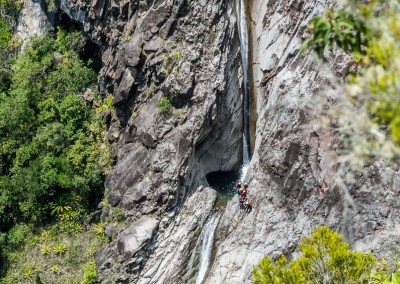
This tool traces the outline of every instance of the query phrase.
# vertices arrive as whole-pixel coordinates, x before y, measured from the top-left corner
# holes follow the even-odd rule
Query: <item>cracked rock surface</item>
[[[343,207],[346,202],[341,190],[335,185],[337,151],[339,134],[313,127],[313,121],[321,119],[318,111],[312,111],[317,95],[322,93],[326,99],[325,106],[330,107],[329,96],[337,91],[330,83],[335,81],[335,75],[341,75],[347,59],[340,53],[333,54],[329,65],[318,65],[310,52],[303,55],[298,54],[304,29],[311,18],[322,13],[329,3],[325,1],[293,1],[279,0],[275,1],[253,0],[250,5],[252,40],[252,70],[254,82],[252,118],[256,125],[254,132],[254,153],[246,179],[250,184],[250,199],[254,208],[248,215],[238,209],[237,197],[230,201],[221,219],[217,237],[217,250],[214,261],[205,283],[250,283],[252,267],[266,254],[275,259],[284,254],[290,258],[296,255],[295,250],[298,243],[318,226],[324,224],[344,234],[345,238],[356,248],[374,252],[379,257],[388,256],[399,249],[399,201],[390,197],[399,195],[399,174],[391,170],[392,179],[386,184],[378,184],[383,166],[379,161],[372,162],[363,172],[357,175],[356,184],[364,185],[363,191],[356,187],[350,189],[350,194],[354,201],[353,207]]]
[[[208,186],[205,176],[210,172],[237,170],[242,160],[242,103],[241,98],[243,74],[241,67],[239,40],[233,1],[217,0],[137,0],[127,1],[109,0],[61,0],[58,13],[66,15],[81,26],[84,31],[101,49],[102,67],[99,74],[99,90],[102,96],[111,96],[115,110],[107,118],[107,138],[111,146],[115,163],[106,180],[108,206],[103,207],[102,217],[110,241],[95,255],[100,283],[194,283],[197,269],[189,265],[203,226],[215,208],[217,193]],[[252,268],[265,254],[277,259],[280,255],[295,256],[296,244],[320,224],[326,224],[342,233],[357,248],[385,257],[400,249],[399,200],[400,180],[395,168],[391,170],[392,178],[382,186],[382,161],[373,161],[356,179],[369,190],[349,189],[355,204],[347,209],[341,190],[335,184],[337,152],[340,134],[312,127],[312,122],[321,118],[312,108],[317,94],[326,94],[325,107],[330,107],[330,94],[338,92],[332,84],[337,76],[342,76],[347,57],[335,52],[329,65],[319,65],[310,53],[298,54],[307,22],[334,1],[326,0],[251,0],[249,6],[251,38],[250,129],[253,155],[246,179],[250,184],[250,200],[254,208],[248,215],[239,209],[236,195],[229,201],[219,221],[211,266],[204,283],[250,283]],[[20,22],[22,38],[51,29],[40,1],[27,2],[23,10]],[[163,109],[160,102],[166,98],[170,105]]]
[[[212,189],[203,187],[208,185],[205,175],[211,172],[237,169],[241,163],[242,103],[241,99],[242,77],[236,22],[231,3],[222,0],[202,1],[171,0],[139,1],[110,1],[98,0],[77,2],[62,0],[59,8],[75,21],[79,22],[90,37],[101,46],[103,66],[99,75],[99,88],[102,96],[112,96],[115,111],[108,120],[108,139],[111,144],[116,163],[107,176],[106,184],[109,206],[103,208],[102,220],[107,223],[106,230],[111,242],[96,254],[99,280],[103,283],[178,283],[183,276],[194,277],[185,267],[202,227],[215,202],[216,194]],[[116,210],[123,212],[124,220],[118,223],[114,218]],[[160,102],[167,100],[169,104],[161,106]]]

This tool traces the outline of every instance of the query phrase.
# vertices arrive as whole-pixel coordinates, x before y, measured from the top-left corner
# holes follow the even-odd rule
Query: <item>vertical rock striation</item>
[[[332,62],[328,65],[318,65],[311,54],[298,55],[303,32],[309,20],[316,15],[321,14],[329,3],[322,1],[281,0],[275,1],[253,0],[250,4],[252,39],[252,72],[254,81],[255,109],[257,120],[254,155],[248,171],[247,179],[250,183],[250,199],[253,205],[252,213],[246,214],[239,210],[236,198],[229,202],[225,212],[221,219],[218,234],[218,247],[213,265],[205,283],[250,283],[252,268],[265,254],[276,258],[283,254],[291,257],[299,241],[307,235],[320,224],[325,224],[344,233],[348,241],[360,248],[388,254],[387,247],[391,246],[392,250],[399,245],[393,239],[399,232],[399,223],[395,220],[399,213],[399,202],[393,197],[399,195],[399,181],[395,174],[391,182],[383,187],[376,187],[377,180],[382,178],[379,172],[381,162],[373,162],[364,172],[357,175],[357,181],[370,191],[357,190],[357,186],[349,190],[355,203],[350,207],[344,208],[345,201],[341,190],[336,187],[335,183],[337,151],[340,134],[315,128],[312,122],[320,119],[320,110],[314,111],[318,94],[325,94],[325,107],[330,107],[330,96],[338,91],[330,83],[335,81],[335,75],[341,75],[347,58],[339,53],[332,55]]]
[[[84,30],[102,49],[102,68],[99,75],[99,88],[102,96],[112,96],[115,112],[105,119],[109,122],[108,137],[116,162],[112,170],[108,173],[106,183],[109,206],[104,207],[102,219],[107,223],[106,231],[111,242],[96,254],[99,279],[102,283],[182,283],[194,275],[186,267],[203,225],[215,202],[217,192],[207,187],[206,174],[213,171],[225,171],[237,169],[241,162],[242,134],[241,68],[236,22],[231,3],[223,0],[201,1],[175,0],[135,1],[97,0],[82,2],[61,0],[60,7],[70,18],[81,24]],[[115,210],[123,210],[125,222],[116,222],[113,218]]]

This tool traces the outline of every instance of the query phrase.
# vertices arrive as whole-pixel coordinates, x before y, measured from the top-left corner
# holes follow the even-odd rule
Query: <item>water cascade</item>
[[[239,35],[243,73],[243,90],[244,88],[243,97],[243,163],[241,169],[241,180],[244,181],[250,160],[249,135],[249,100],[248,77],[248,68],[249,70],[248,61],[249,52],[248,49],[248,39],[247,18],[245,0],[235,0],[237,20]]]
[[[249,71],[249,57],[248,34],[246,7],[246,0],[235,0],[236,15],[240,45],[242,65],[243,75],[243,132],[242,136],[243,146],[242,152],[243,160],[240,169],[237,173],[233,172],[215,172],[211,173],[206,176],[209,185],[217,190],[220,194],[220,200],[224,203],[232,197],[236,192],[234,189],[235,185],[238,180],[244,181],[250,161],[250,149],[249,120],[250,113],[249,112],[249,87],[248,83]]]
[[[217,212],[210,216],[205,224],[202,229],[200,237],[200,258],[199,271],[196,279],[195,284],[201,284],[205,277],[207,273],[211,259],[211,255],[214,241],[214,235],[220,216],[221,215]]]
[[[241,55],[243,74],[243,161],[239,172],[224,172],[226,173],[217,172],[211,173],[207,175],[207,179],[210,186],[214,188],[221,194],[226,202],[237,192],[233,190],[236,182],[239,178],[243,182],[246,176],[247,169],[250,162],[250,149],[249,144],[250,140],[249,133],[249,109],[248,66],[249,55],[248,46],[248,39],[247,20],[245,0],[235,0],[236,13],[241,51]],[[217,212],[211,215],[203,227],[195,250],[199,252],[200,260],[198,273],[194,284],[201,284],[206,277],[212,258],[211,256],[214,242],[214,234],[221,214]],[[193,268],[195,253],[189,261],[189,267]]]

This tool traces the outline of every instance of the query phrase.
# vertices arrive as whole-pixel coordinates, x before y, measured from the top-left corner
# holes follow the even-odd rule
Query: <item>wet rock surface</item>
[[[193,252],[192,250],[206,220],[213,208],[217,197],[216,191],[207,187],[199,187],[186,201],[179,209],[179,214],[174,211],[166,212],[159,222],[155,217],[143,216],[124,230],[106,247],[97,252],[96,259],[98,271],[102,277],[102,283],[186,283],[196,272],[189,269],[188,262]],[[121,265],[111,265],[114,263],[121,263]]]

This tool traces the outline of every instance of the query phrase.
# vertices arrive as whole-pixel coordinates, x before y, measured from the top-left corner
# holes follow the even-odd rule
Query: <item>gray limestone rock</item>
[[[241,213],[236,198],[229,202],[220,222],[216,255],[205,283],[251,283],[251,268],[267,255],[276,260],[282,253],[289,258],[295,257],[297,244],[319,225],[327,225],[343,234],[346,240],[356,248],[374,252],[379,256],[391,257],[390,250],[399,250],[399,245],[394,241],[388,241],[398,234],[399,226],[388,211],[398,214],[399,202],[386,197],[399,190],[394,182],[379,187],[375,182],[384,166],[377,161],[357,175],[357,183],[349,191],[354,204],[349,206],[348,199],[336,184],[339,134],[313,126],[321,117],[317,96],[323,94],[325,108],[333,103],[331,98],[341,93],[334,86],[338,84],[335,74],[341,74],[346,64],[346,57],[338,51],[333,53],[329,64],[325,65],[316,63],[311,52],[302,55],[298,54],[304,28],[312,17],[322,13],[330,1],[267,1],[257,0],[251,2],[252,35],[251,70],[254,82],[250,104],[253,157],[245,180],[250,183],[250,199],[254,209],[248,214]],[[392,171],[390,181],[398,175],[397,171]]]
[[[129,227],[129,228],[122,232],[122,237],[118,240],[117,244],[117,248],[120,255],[122,255],[124,261],[134,256],[136,252],[140,250],[145,244],[151,240],[158,226],[159,222],[155,219],[147,216],[143,216]]]
[[[199,236],[202,226],[211,212],[217,197],[216,191],[211,188],[199,187],[192,196],[190,196],[181,209],[179,214],[173,219],[167,216],[162,219],[161,223],[163,227],[157,240],[158,248],[150,257],[137,283],[143,284],[146,283],[188,283],[183,276],[188,273],[188,260],[194,252],[193,250],[196,238]]]
[[[51,16],[47,14],[46,7],[46,2],[43,0],[29,0],[23,2],[21,11],[19,15],[18,21],[15,33],[16,38],[22,40],[21,51],[25,48],[27,43],[29,39],[35,36],[41,37],[46,35],[46,33],[54,30],[54,24],[51,20]]]
[[[102,283],[153,283],[162,279],[179,280],[179,275],[187,274],[185,265],[191,256],[191,249],[196,242],[204,221],[208,217],[215,202],[216,192],[199,186],[207,186],[206,175],[212,171],[237,169],[241,163],[242,128],[241,70],[235,17],[230,4],[224,1],[214,0],[205,5],[194,1],[97,1],[77,3],[73,1],[63,0],[60,8],[76,21],[81,22],[94,42],[102,45],[102,68],[99,75],[99,89],[103,95],[111,95],[116,110],[110,120],[108,134],[116,162],[112,170],[108,173],[105,186],[110,191],[107,197],[111,208],[104,208],[102,220],[112,219],[113,206],[122,209],[126,218],[120,227],[107,227],[111,241],[96,256],[99,278]],[[160,221],[160,226],[154,226],[154,233],[148,234],[143,245],[136,245],[136,238],[122,232],[124,226],[136,228],[136,223],[144,217]],[[170,101],[172,116],[165,117],[158,103],[164,96]],[[156,241],[151,241],[153,234]]]

